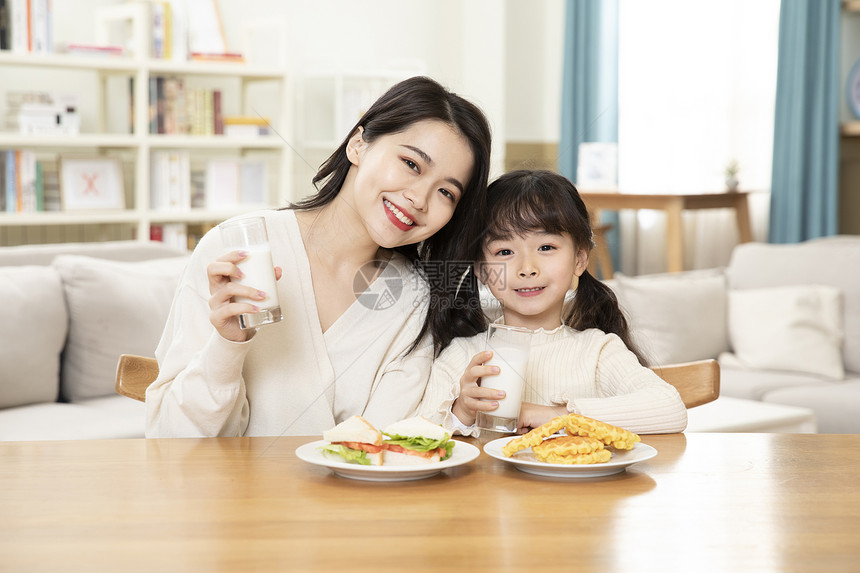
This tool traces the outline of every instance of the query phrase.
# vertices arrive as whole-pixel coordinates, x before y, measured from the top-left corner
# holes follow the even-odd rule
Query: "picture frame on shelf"
[[[61,157],[59,162],[61,207],[65,211],[88,210],[125,210],[125,199],[122,162],[118,159],[102,157]]]

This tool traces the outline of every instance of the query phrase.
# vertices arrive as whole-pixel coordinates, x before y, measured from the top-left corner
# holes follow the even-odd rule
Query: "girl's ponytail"
[[[586,269],[580,277],[571,308],[564,318],[565,324],[577,330],[595,328],[608,333],[616,334],[637,357],[642,365],[647,365],[645,358],[633,342],[628,323],[618,303],[617,298],[611,288],[595,278]]]

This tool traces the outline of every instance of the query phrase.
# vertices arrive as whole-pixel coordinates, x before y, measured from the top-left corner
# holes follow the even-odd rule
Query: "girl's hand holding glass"
[[[499,374],[500,369],[496,366],[484,364],[492,358],[493,353],[489,351],[481,351],[472,358],[460,380],[460,393],[458,399],[452,404],[452,412],[463,425],[470,426],[475,423],[477,412],[482,411],[489,412],[497,409],[499,405],[498,400],[505,397],[505,392],[489,387],[480,386],[482,378]]]
[[[523,434],[555,418],[569,413],[564,406],[545,406],[526,402],[522,402],[518,422],[519,427],[517,433]]]
[[[267,294],[250,286],[231,281],[231,277],[240,278],[244,275],[237,264],[246,258],[249,253],[242,251],[231,251],[220,257],[214,262],[207,266],[207,273],[209,281],[209,288],[211,296],[209,300],[210,314],[210,322],[224,339],[236,342],[245,342],[253,336],[255,330],[244,330],[240,327],[238,315],[257,312],[259,308],[255,304],[240,302],[233,302],[233,297],[246,297],[255,301],[264,301]],[[281,278],[282,271],[281,267],[274,267],[276,281]]]

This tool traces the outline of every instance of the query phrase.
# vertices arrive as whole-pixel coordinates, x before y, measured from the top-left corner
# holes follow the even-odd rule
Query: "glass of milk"
[[[240,314],[238,318],[241,329],[251,329],[267,324],[279,322],[282,318],[278,297],[274,267],[264,217],[257,216],[232,219],[220,224],[219,226],[226,251],[242,250],[249,254],[237,265],[244,275],[241,279],[231,278],[235,282],[249,286],[266,293],[266,298],[261,301],[239,296],[234,297],[234,302],[244,302],[256,305],[261,309],[256,313]]]
[[[492,323],[489,328],[487,335],[486,349],[493,352],[492,359],[485,364],[498,366],[500,370],[498,375],[483,377],[482,386],[505,391],[506,396],[499,401],[499,406],[496,410],[489,412],[478,411],[476,419],[476,423],[479,428],[498,432],[516,432],[518,427],[518,418],[525,386],[530,347],[533,331],[526,328]]]

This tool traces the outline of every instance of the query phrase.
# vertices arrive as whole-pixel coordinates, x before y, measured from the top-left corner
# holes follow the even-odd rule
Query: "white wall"
[[[524,2],[520,0],[506,0],[507,13],[505,57],[506,64],[505,91],[507,99],[505,107],[505,117],[507,140],[519,142],[550,142],[557,143],[560,139],[560,114],[563,60],[565,0],[543,0],[539,2]]]

